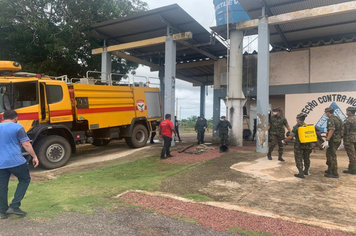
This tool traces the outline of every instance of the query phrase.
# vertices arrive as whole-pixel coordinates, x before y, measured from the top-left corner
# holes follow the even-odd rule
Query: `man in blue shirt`
[[[33,157],[32,163],[35,168],[38,166],[39,162],[28,137],[23,127],[17,123],[18,119],[18,116],[16,112],[11,110],[6,110],[3,114],[3,121],[0,125],[0,219],[6,219],[8,214],[26,215],[26,213],[19,208],[22,200],[30,183],[29,165],[22,155],[21,146]],[[12,174],[17,177],[19,182],[13,198],[12,202],[8,207],[8,186],[11,173]]]

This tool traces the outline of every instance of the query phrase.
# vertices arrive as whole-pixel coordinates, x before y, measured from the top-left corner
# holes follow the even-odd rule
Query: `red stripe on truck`
[[[134,111],[135,109],[135,107],[131,106],[133,107],[117,107],[101,108],[97,108],[81,109],[77,109],[77,113],[79,114],[83,114],[100,113],[117,112],[130,111]]]
[[[50,116],[53,117],[64,116],[68,116],[72,115],[72,111],[70,110],[59,110],[57,111],[50,111]]]

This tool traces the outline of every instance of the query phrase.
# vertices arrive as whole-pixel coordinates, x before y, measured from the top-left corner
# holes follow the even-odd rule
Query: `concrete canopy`
[[[196,21],[179,6],[175,4],[143,12],[134,15],[92,25],[92,30],[93,36],[100,40],[106,40],[107,46],[135,42],[165,36],[167,35],[167,27],[171,27],[172,33],[182,33],[191,32],[193,36],[192,39],[177,42],[177,51],[176,56],[177,66],[177,78],[193,83],[195,85],[212,85],[214,78],[214,61],[226,55],[226,47],[209,32]],[[149,45],[137,48],[119,51],[120,55],[130,55],[126,59],[137,62],[144,65],[150,66],[153,71],[158,70],[160,65],[164,65],[165,44]]]

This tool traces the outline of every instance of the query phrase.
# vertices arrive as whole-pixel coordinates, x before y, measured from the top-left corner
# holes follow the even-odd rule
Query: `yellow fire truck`
[[[82,79],[77,83],[70,83],[66,77],[57,78],[22,72],[17,72],[22,69],[19,63],[11,61],[0,61],[0,122],[2,118],[2,113],[6,110],[12,109],[18,113],[20,123],[25,129],[32,142],[35,151],[43,168],[50,169],[61,167],[67,163],[72,153],[76,153],[76,144],[91,143],[96,146],[105,146],[113,139],[124,139],[130,148],[138,148],[146,145],[153,124],[162,118],[162,109],[159,89],[149,87],[149,83],[138,83],[110,85],[101,83],[101,85],[89,83],[90,79],[86,78]]]

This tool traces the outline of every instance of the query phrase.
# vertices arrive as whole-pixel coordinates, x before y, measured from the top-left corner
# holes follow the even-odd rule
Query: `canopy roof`
[[[307,47],[321,42],[340,41],[354,41],[356,38],[356,13],[354,12],[340,14],[312,19],[278,25],[270,26],[270,43],[276,48],[280,47],[285,48],[295,48],[303,46]],[[344,0],[238,0],[241,5],[252,19],[258,19],[262,14],[262,9],[265,5],[267,15],[270,16],[279,15],[292,12],[347,2],[354,2],[356,1]],[[211,28],[226,38],[226,26],[218,26]],[[252,35],[257,34],[257,29],[252,29],[247,32],[246,35]]]
[[[167,26],[171,28],[173,33],[192,32],[193,38],[184,42],[177,42],[177,52],[176,56],[177,64],[177,77],[184,80],[191,82],[197,85],[206,84],[213,84],[213,76],[214,72],[213,63],[217,58],[226,56],[226,48],[220,41],[216,40],[214,36],[196,21],[177,4],[171,5],[139,13],[134,15],[92,25],[93,34],[97,39],[106,40],[107,46],[132,42],[159,37],[167,35]],[[143,47],[124,51],[135,57],[157,65],[164,63],[165,48],[165,44],[158,44],[158,45]]]

